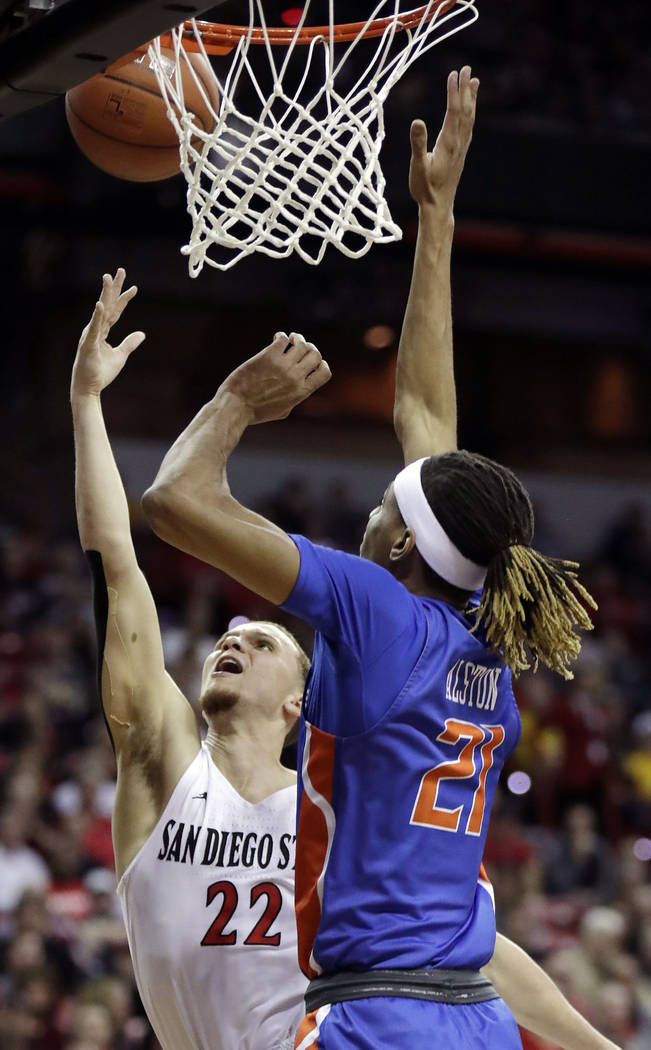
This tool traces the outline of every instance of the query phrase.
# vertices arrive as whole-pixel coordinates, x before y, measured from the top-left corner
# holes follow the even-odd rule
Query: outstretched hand
[[[145,334],[140,331],[132,332],[116,347],[111,346],[107,340],[111,328],[120,318],[127,304],[133,299],[137,292],[135,285],[122,292],[126,274],[124,268],[119,268],[113,278],[108,273],[103,276],[102,291],[91,318],[81,335],[73,368],[71,387],[71,395],[98,394],[112,382],[122,369],[128,357],[145,340]]]
[[[330,380],[331,374],[329,367],[314,344],[305,341],[302,335],[292,333],[288,336],[281,332],[276,334],[273,341],[259,353],[235,369],[222,385],[221,391],[232,393],[244,402],[248,410],[251,423],[259,423],[286,418],[293,408]]]
[[[471,75],[471,68],[465,65],[458,75],[456,71],[449,73],[447,84],[447,107],[443,123],[433,150],[427,153],[427,129],[423,120],[413,120],[410,133],[412,153],[409,175],[409,189],[413,198],[419,205],[438,204],[445,207],[452,206],[472,136],[479,85],[479,80]]]

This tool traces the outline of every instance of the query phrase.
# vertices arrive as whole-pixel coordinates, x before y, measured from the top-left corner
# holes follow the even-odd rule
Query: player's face
[[[389,554],[394,543],[398,539],[405,528],[395,497],[392,483],[385,492],[380,503],[370,514],[360,548],[360,555],[385,567],[390,568]]]
[[[298,651],[291,639],[272,623],[252,622],[234,628],[220,638],[205,662],[202,677],[201,709],[207,716],[238,707],[250,709],[258,717],[265,714],[275,716],[287,698],[301,695],[303,690]]]

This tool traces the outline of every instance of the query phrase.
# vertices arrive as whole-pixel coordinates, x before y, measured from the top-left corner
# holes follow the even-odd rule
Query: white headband
[[[426,459],[422,458],[410,464],[398,473],[394,481],[394,492],[400,512],[407,526],[414,531],[416,547],[427,564],[445,581],[464,590],[474,591],[483,585],[486,575],[486,568],[466,559],[452,542],[437,519],[425,496],[421,481],[421,468]]]

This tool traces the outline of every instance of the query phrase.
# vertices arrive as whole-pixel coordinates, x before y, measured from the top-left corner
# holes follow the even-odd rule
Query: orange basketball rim
[[[371,38],[382,36],[395,21],[397,30],[404,30],[441,16],[454,7],[457,0],[443,0],[438,4],[426,4],[401,13],[370,20],[328,25],[294,27],[278,26],[264,27],[200,21],[184,23],[182,45],[186,51],[197,51],[201,49],[197,37],[201,38],[205,51],[210,54],[229,54],[237,44],[239,40],[246,37],[251,44],[262,45],[269,43],[278,46],[293,44],[308,45],[318,38],[332,38],[335,43],[351,42],[361,36]],[[160,40],[163,47],[173,47],[172,32],[161,34]],[[147,45],[142,45],[135,53],[146,50]]]

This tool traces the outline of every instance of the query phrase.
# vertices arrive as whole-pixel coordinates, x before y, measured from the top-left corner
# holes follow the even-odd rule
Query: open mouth
[[[213,675],[226,674],[242,674],[243,668],[238,659],[229,654],[221,657],[217,662],[213,671]]]

